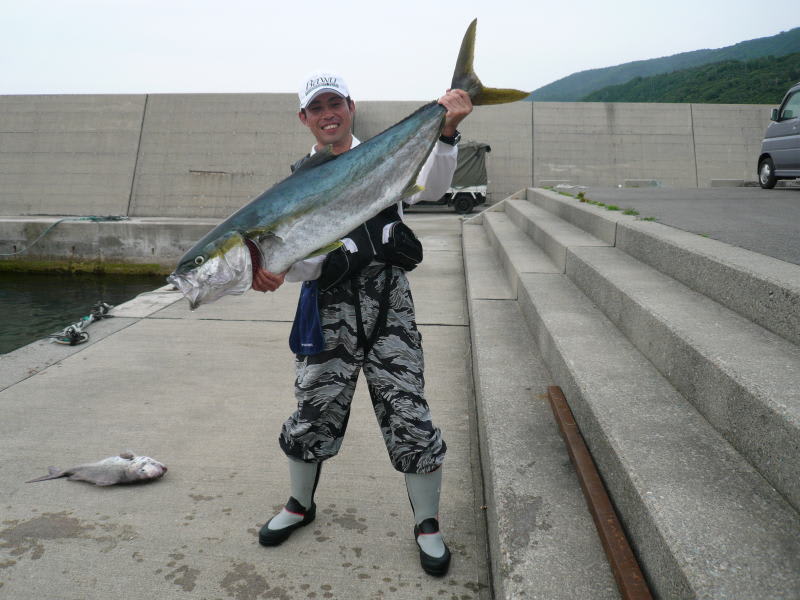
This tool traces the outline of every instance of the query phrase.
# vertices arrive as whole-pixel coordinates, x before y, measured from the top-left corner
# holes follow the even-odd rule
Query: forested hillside
[[[800,81],[800,52],[780,57],[766,57],[743,61],[724,61],[703,66],[650,77],[637,77],[624,84],[607,87],[587,95],[582,101],[625,102],[681,102],[704,103],[759,104],[778,104],[789,87]]]
[[[677,54],[672,56],[632,62],[615,66],[578,72],[536,90],[531,95],[529,99],[536,101],[578,101],[593,92],[609,86],[623,84],[637,77],[648,77],[723,61],[743,61],[770,56],[779,57],[800,52],[800,27],[772,36],[745,41],[723,48],[711,50],[707,49]]]

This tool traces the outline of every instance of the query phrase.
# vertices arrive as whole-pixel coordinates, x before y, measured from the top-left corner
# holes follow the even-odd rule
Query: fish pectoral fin
[[[322,255],[327,254],[335,250],[344,245],[341,240],[337,240],[337,241],[333,243],[318,249],[314,251],[304,258],[307,259]]]
[[[259,245],[263,242],[272,238],[276,238],[282,242],[285,238],[280,234],[285,233],[285,229],[280,226],[278,228],[271,230],[258,234],[255,240],[258,245]],[[251,238],[245,238],[249,241],[253,241]],[[279,229],[280,233],[278,233]]]
[[[401,193],[401,198],[407,198],[417,193],[424,191],[424,187],[419,185],[415,182],[416,183],[409,184]]]
[[[294,170],[292,175],[296,175],[318,166],[336,158],[338,156],[333,151],[332,145],[328,145],[322,150],[316,152],[307,159],[298,167]]]

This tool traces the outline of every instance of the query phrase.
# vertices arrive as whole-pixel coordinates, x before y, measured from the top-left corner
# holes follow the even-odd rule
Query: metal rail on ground
[[[548,397],[556,420],[579,479],[580,484],[619,589],[621,595],[624,600],[651,600],[652,596],[600,476],[561,388],[557,386],[548,386]]]

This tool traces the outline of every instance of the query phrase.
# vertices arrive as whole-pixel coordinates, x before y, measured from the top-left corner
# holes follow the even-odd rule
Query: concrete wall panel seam
[[[535,164],[535,124],[534,109],[535,103],[531,101],[531,115],[530,113],[531,124],[530,128],[531,134],[531,173],[529,186],[534,188],[536,179]]]
[[[695,137],[694,114],[693,104],[691,102],[689,105],[690,117],[690,127],[692,138],[692,147],[695,176],[695,187],[699,187],[699,181],[697,161],[697,145]]]
[[[139,156],[141,151],[143,131],[150,94],[146,94],[142,113],[142,117],[139,130],[139,136],[134,163],[133,174],[131,180],[130,192],[127,207],[126,216],[130,217],[132,214],[132,206],[139,162]]]

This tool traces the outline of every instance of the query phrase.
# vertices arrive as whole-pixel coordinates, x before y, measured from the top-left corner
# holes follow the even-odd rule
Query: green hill
[[[729,60],[651,77],[637,77],[627,83],[607,87],[587,95],[581,100],[591,102],[676,102],[750,104],[778,104],[789,87],[800,81],[800,52],[776,58],[771,56],[744,61]]]
[[[672,56],[632,62],[615,66],[578,72],[535,90],[528,99],[535,101],[578,101],[593,92],[609,86],[623,84],[637,77],[647,77],[724,61],[744,61],[769,56],[780,57],[788,54],[800,52],[800,26],[776,35],[741,42],[731,46],[713,50],[707,49],[677,54]]]

